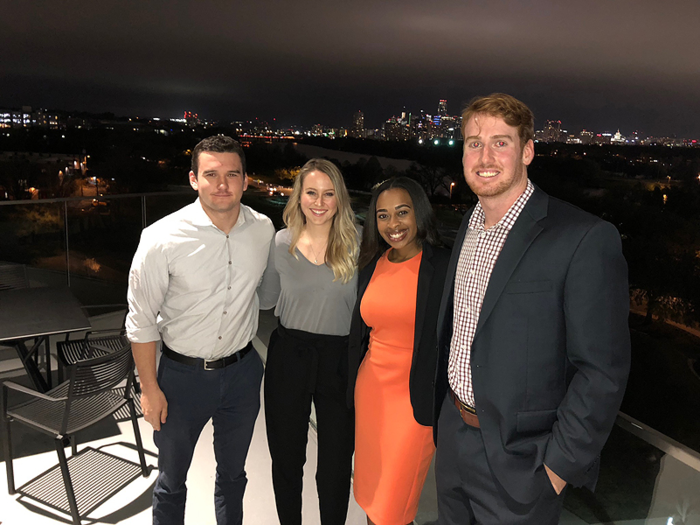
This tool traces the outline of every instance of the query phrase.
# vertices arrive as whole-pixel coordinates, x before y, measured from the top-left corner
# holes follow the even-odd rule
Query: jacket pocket
[[[509,294],[522,294],[553,291],[553,285],[552,281],[546,280],[541,281],[509,282],[504,289],[504,293]]]
[[[550,432],[557,419],[557,412],[556,408],[551,410],[532,411],[518,412],[516,416],[517,420],[517,433],[528,434],[547,432]]]

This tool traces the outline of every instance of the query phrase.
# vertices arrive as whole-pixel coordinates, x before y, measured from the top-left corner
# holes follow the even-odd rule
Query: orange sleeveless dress
[[[432,428],[421,425],[415,421],[409,393],[409,377],[413,353],[418,274],[422,253],[402,263],[391,263],[385,254],[380,258],[362,299],[360,310],[363,320],[371,328],[369,349],[359,368],[355,391],[356,425],[354,488],[355,499],[376,525],[405,525],[415,518],[422,489],[435,449],[433,443]]]

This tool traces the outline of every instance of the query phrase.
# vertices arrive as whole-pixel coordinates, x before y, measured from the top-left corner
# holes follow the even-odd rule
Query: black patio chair
[[[73,523],[80,525],[81,516],[89,514],[110,497],[140,476],[148,477],[149,471],[147,467],[132,394],[134,375],[134,366],[130,345],[127,341],[119,350],[71,364],[64,363],[68,376],[68,380],[44,394],[11,382],[2,384],[2,413],[8,488],[10,494],[19,493],[72,516]],[[10,422],[20,423],[54,437],[54,443],[60,463],[15,490]],[[77,453],[74,435],[95,424],[124,407],[128,407],[133,427],[140,464],[88,447]],[[21,392],[29,399],[10,407],[8,399],[9,391]],[[72,455],[68,460],[63,448],[71,443]],[[62,477],[66,492],[55,489]]]
[[[124,308],[124,313],[119,328],[95,331],[88,331],[82,339],[71,339],[70,334],[66,334],[65,341],[57,342],[56,346],[59,360],[58,375],[59,381],[63,380],[63,370],[61,363],[73,364],[81,360],[101,355],[117,350],[128,341],[125,335],[125,323],[127,312],[127,304],[83,305],[83,309],[88,310],[96,308],[105,309]],[[137,378],[134,382],[135,393],[140,394],[140,385]]]
[[[56,343],[57,355],[59,364],[58,369],[58,376],[59,382],[62,382],[65,374],[65,367],[87,359],[110,354],[121,349],[125,345],[129,343],[125,335],[125,330],[122,328],[113,330],[91,331],[87,332],[85,336],[78,339],[70,339],[68,335],[64,341],[59,341]]]

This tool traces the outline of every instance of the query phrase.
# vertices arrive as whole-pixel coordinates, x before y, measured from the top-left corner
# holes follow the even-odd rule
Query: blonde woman
[[[351,464],[354,445],[354,412],[346,405],[348,336],[357,287],[356,263],[359,249],[358,234],[350,201],[341,173],[333,163],[322,159],[312,159],[305,164],[297,177],[283,216],[286,227],[276,234],[260,292],[261,308],[268,309],[274,306],[280,324],[270,337],[264,392],[268,442],[272,459],[273,484],[280,525],[301,524],[302,479],[306,453],[308,426],[312,399],[316,410],[318,438],[317,485],[322,525],[345,524],[350,490]]]

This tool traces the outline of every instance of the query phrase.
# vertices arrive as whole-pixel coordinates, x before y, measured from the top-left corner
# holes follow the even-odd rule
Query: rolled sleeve
[[[128,339],[132,342],[143,343],[157,341],[161,339],[158,327],[158,316],[168,288],[169,276],[167,258],[160,244],[149,232],[144,230],[130,270],[127,298],[129,309],[126,321],[126,331]]]

